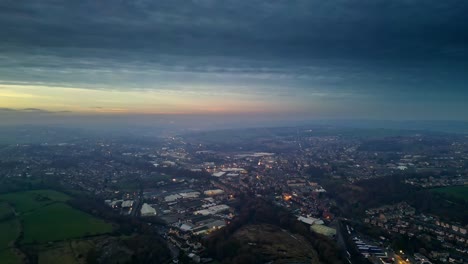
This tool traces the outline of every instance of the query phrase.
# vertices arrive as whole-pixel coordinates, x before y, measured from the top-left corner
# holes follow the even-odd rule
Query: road
[[[337,219],[337,220],[333,222],[333,226],[337,229],[336,238],[338,244],[343,251],[343,255],[345,256],[348,263],[351,264],[361,263],[359,256],[357,256],[353,255],[354,251],[346,241],[347,237],[347,232],[343,227],[344,223],[339,219]]]
[[[395,254],[395,256],[396,264],[411,264],[411,262],[407,261],[399,255],[397,254]]]

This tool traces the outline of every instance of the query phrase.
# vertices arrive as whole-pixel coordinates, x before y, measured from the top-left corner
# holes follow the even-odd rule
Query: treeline
[[[414,207],[419,211],[424,213],[437,215],[443,219],[447,220],[460,222],[464,225],[468,224],[468,214],[466,214],[466,209],[468,205],[467,201],[441,193],[437,193],[430,190],[417,187],[404,183],[404,178],[411,177],[415,175],[396,175],[386,177],[371,179],[359,182],[353,185],[337,183],[328,183],[324,184],[329,194],[333,196],[340,206],[342,213],[346,216],[350,217],[363,214],[366,209],[377,207],[387,204],[399,203],[404,201]]]
[[[387,204],[405,201],[421,212],[436,215],[446,220],[460,222],[464,225],[468,224],[468,214],[466,214],[466,208],[468,208],[468,204],[465,200],[440,193],[437,193],[430,190],[412,186],[404,183],[404,176],[393,176],[359,182],[358,185],[365,189],[367,203],[372,207],[375,207],[383,204]]]
[[[271,224],[287,230],[292,233],[298,234],[307,239],[318,253],[318,259],[312,262],[314,263],[321,262],[319,263],[334,264],[343,263],[343,259],[335,242],[327,237],[310,231],[307,225],[299,221],[287,211],[261,199],[250,199],[246,198],[239,204],[242,206],[239,211],[239,215],[228,225],[224,228],[210,235],[204,242],[208,254],[225,263],[260,263],[270,261],[268,258],[253,250],[249,246],[242,243],[232,237],[235,232],[244,226],[250,224]]]
[[[54,189],[61,188],[59,181],[59,177],[55,176],[44,175],[40,175],[40,176],[32,178],[22,177],[0,177],[0,194],[4,193],[8,193],[26,191],[42,189]]]
[[[134,252],[129,263],[164,263],[169,261],[171,257],[170,252],[164,240],[160,237],[153,225],[161,225],[165,223],[158,218],[154,217],[143,220],[138,218],[119,215],[106,205],[102,203],[102,201],[86,195],[77,195],[75,194],[73,198],[67,202],[72,207],[96,216],[113,223],[116,225],[115,231],[111,235],[116,236],[120,236],[124,235],[129,237],[119,243]],[[105,253],[97,249],[90,252],[87,257],[88,263],[97,263],[101,255]]]
[[[164,221],[157,217],[148,217],[143,220],[139,218],[121,215],[117,213],[99,199],[84,194],[68,193],[64,190],[63,192],[69,194],[73,198],[67,201],[67,203],[74,208],[88,213],[95,216],[116,224],[118,227],[115,232],[116,235],[128,235],[139,231],[142,227],[146,227],[148,223],[158,225],[165,225]]]
[[[165,242],[158,234],[154,226],[166,224],[162,220],[157,217],[146,218],[143,220],[138,218],[125,216],[118,214],[96,197],[64,188],[59,182],[59,176],[43,176],[39,179],[33,180],[21,177],[4,179],[0,185],[0,192],[12,192],[45,189],[52,189],[67,194],[72,198],[66,202],[72,207],[108,221],[114,225],[114,231],[110,235],[117,240],[116,248],[126,248],[132,252],[130,260],[124,263],[166,263],[171,260],[170,252]],[[37,263],[39,253],[38,249],[35,245],[25,246],[17,245],[26,255],[30,263]],[[100,248],[93,248],[86,257],[87,263],[103,263],[99,260],[105,255],[108,256],[104,249]],[[9,214],[1,218],[5,220],[15,216]]]

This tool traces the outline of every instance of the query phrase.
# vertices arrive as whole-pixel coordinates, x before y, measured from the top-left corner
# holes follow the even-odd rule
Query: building
[[[221,171],[219,172],[213,173],[212,176],[216,177],[220,177],[226,174],[226,172]]]
[[[212,196],[219,195],[224,193],[224,191],[220,189],[215,189],[211,190],[208,190],[204,191],[204,194],[208,196]]]
[[[209,215],[217,214],[218,213],[229,209],[229,206],[222,204],[220,205],[218,205],[212,206],[206,209],[199,210],[194,212],[194,214]]]
[[[332,228],[328,227],[324,225],[316,224],[314,224],[310,227],[312,231],[326,236],[332,237],[336,235],[336,230]]]
[[[325,223],[320,219],[315,218],[311,217],[307,217],[299,216],[297,220],[305,223],[311,225],[315,224],[319,224],[320,225]]]
[[[121,207],[124,208],[128,208],[133,206],[134,201],[132,200],[125,200],[127,201],[123,201]]]
[[[183,192],[178,194],[180,195],[180,196],[185,199],[186,198],[198,198],[200,194],[199,192]]]
[[[142,206],[141,211],[140,209],[141,216],[155,216],[157,214],[155,209],[148,204],[146,203],[145,202]]]
[[[173,202],[180,198],[181,198],[181,196],[177,194],[172,194],[174,195],[169,195],[164,198],[165,202]]]

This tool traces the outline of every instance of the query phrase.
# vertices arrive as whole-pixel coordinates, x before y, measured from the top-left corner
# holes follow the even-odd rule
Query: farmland
[[[14,218],[10,217],[13,213],[11,209],[8,204],[4,203],[0,203],[0,256],[2,263],[21,263],[21,258],[15,254],[13,244],[19,235],[20,229],[19,222]]]
[[[0,200],[8,203],[13,206],[16,212],[23,214],[40,209],[42,207],[44,207],[53,203],[61,202],[61,203],[65,202],[70,199],[68,196],[62,193],[50,190],[34,190],[36,191],[17,192],[0,195]]]
[[[13,213],[10,206],[6,203],[2,202],[0,202],[0,220],[2,220],[9,215],[11,215]]]
[[[449,186],[451,187],[447,187],[432,189],[435,192],[447,194],[458,198],[461,199],[465,199],[463,200],[468,201],[468,186]]]
[[[163,263],[158,260],[166,261],[170,256],[164,244],[153,236],[145,234],[134,234],[127,236],[120,236],[113,233],[119,227],[91,215],[82,210],[78,210],[76,206],[77,196],[51,190],[35,190],[31,191],[11,192],[0,195],[0,264],[30,263],[47,264],[59,263],[64,264],[82,264],[94,261],[100,256],[105,256],[105,263],[128,263],[132,258],[138,258],[145,264],[147,258],[154,259],[151,263]]]
[[[0,227],[11,232],[17,229],[11,227],[13,225],[21,223],[20,227],[23,231],[23,236],[18,242],[21,244],[38,244],[82,237],[107,233],[111,232],[113,228],[112,225],[76,209],[70,206],[65,202],[71,198],[63,193],[50,190],[39,190],[35,191],[17,192],[0,195],[0,215],[8,214],[6,204],[9,204],[16,214],[11,216],[4,221],[0,222]],[[16,239],[16,232],[8,237],[2,236],[2,245]],[[11,228],[1,226],[8,225]]]
[[[83,212],[76,210],[65,204],[61,203],[56,203],[42,208],[32,213],[28,214],[23,217],[24,231],[24,237],[21,243],[43,243],[51,241],[56,241],[74,238],[111,232],[112,230],[112,226]]]

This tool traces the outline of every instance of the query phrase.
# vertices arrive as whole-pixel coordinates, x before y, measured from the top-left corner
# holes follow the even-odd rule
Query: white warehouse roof
[[[140,211],[142,216],[145,216],[156,215],[156,210],[148,204],[146,203],[145,202],[142,206],[141,211]]]

